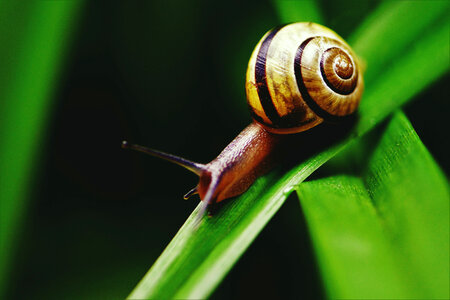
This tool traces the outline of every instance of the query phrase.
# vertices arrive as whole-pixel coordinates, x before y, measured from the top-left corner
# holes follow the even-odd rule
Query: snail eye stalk
[[[160,158],[181,166],[185,168],[199,176],[205,169],[205,165],[198,163],[190,161],[181,157],[170,154],[160,151],[143,146],[135,144],[131,144],[126,141],[122,141],[122,149],[129,149],[137,151],[156,157]]]

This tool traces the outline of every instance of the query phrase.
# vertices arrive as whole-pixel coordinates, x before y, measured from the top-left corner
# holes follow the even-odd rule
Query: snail
[[[183,158],[123,141],[122,147],[137,150],[179,164],[199,176],[199,184],[184,196],[185,200],[196,193],[204,203],[199,214],[201,218],[210,205],[241,194],[247,190],[254,181],[272,167],[273,154],[288,134],[295,134],[309,129],[323,122],[338,122],[353,114],[357,109],[363,90],[362,70],[355,54],[342,38],[326,27],[313,23],[293,23],[274,28],[265,34],[254,49],[248,64],[245,87],[247,96],[247,101],[253,120],[216,158],[207,164],[196,163]]]

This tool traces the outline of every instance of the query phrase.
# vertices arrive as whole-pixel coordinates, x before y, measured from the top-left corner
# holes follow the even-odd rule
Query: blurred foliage
[[[124,138],[203,162],[211,160],[250,120],[245,104],[244,79],[248,58],[261,35],[271,27],[300,17],[285,3],[285,11],[275,9],[276,2],[246,1],[211,2],[198,0],[193,2],[174,1],[90,2],[84,5],[73,36],[71,29],[81,2],[75,1],[38,1],[28,4],[0,1],[0,93],[2,100],[0,104],[0,157],[2,256],[0,276],[7,276],[7,298],[59,299],[63,294],[65,299],[125,298],[155,261],[195,207],[197,201],[181,201],[182,194],[196,184],[196,178],[174,166],[135,153],[121,152],[120,143]],[[300,293],[314,299],[323,295],[304,220],[298,218],[298,203],[288,201],[221,283],[213,298],[247,298],[254,295],[292,297]],[[407,107],[406,113],[423,141],[445,172],[449,171],[448,145],[443,127],[448,108],[448,76],[417,96],[417,101]],[[352,41],[361,39],[360,25],[378,21],[365,18],[379,5],[374,1],[318,1],[324,23]],[[448,16],[447,1],[432,1],[443,16],[421,32],[424,37],[422,45],[413,41],[403,61],[408,66],[409,59],[419,57],[422,49],[411,46],[426,45],[427,38],[434,42],[428,49],[448,50],[448,38],[439,41],[432,37],[448,36],[448,27],[439,26]],[[425,22],[434,9],[423,8],[423,1],[400,1],[416,7],[416,15],[403,14],[402,8],[392,14],[392,20],[407,22],[388,43],[395,43]],[[381,73],[395,77],[402,64],[390,62],[380,66]],[[19,203],[6,195],[12,191],[10,182],[17,182]],[[421,76],[410,83],[412,95],[420,90]],[[2,226],[10,218],[15,219],[13,229]],[[374,51],[362,43],[359,51]],[[15,235],[15,241],[7,239],[6,233]],[[11,108],[17,104],[20,109],[11,114]],[[2,208],[15,206],[13,213]],[[380,99],[388,102],[387,95],[379,95]],[[336,161],[327,172],[339,166]],[[429,29],[444,28],[440,33]],[[385,54],[374,52],[374,58]],[[435,79],[424,76],[430,83]],[[321,15],[310,15],[316,20]]]
[[[52,104],[52,97],[56,87],[60,84],[58,77],[68,44],[72,26],[82,1],[56,3],[37,1],[26,3],[4,1],[0,3],[0,59],[1,63],[0,74],[0,185],[0,298],[10,281],[8,276],[13,260],[17,258],[14,254],[17,249],[16,244],[22,232],[22,220],[26,215],[25,211],[35,178],[30,175],[37,165],[37,157],[42,151],[42,141],[45,137],[44,131],[48,121]]]

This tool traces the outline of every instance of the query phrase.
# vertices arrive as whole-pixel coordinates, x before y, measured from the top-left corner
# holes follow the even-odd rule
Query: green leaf
[[[25,213],[26,201],[28,195],[33,167],[37,162],[37,157],[40,151],[40,144],[44,131],[52,94],[55,85],[71,32],[72,25],[77,15],[82,1],[29,1],[25,3],[13,1],[1,1],[0,6],[0,44],[8,46],[0,48],[0,60],[2,64],[0,71],[0,82],[4,83],[0,90],[0,215],[0,297],[4,292],[4,288],[7,284],[8,271],[11,259],[13,255],[16,236],[20,231],[21,219]]]
[[[131,294],[129,298],[204,298],[208,296],[280,207],[294,188],[318,168],[342,150],[352,141],[371,129],[401,105],[410,100],[434,80],[448,71],[448,56],[449,50],[448,39],[448,19],[443,19],[441,11],[436,9],[427,18],[436,22],[422,22],[418,31],[408,37],[402,47],[408,50],[403,57],[392,62],[398,53],[398,47],[394,47],[392,51],[385,51],[383,56],[376,57],[369,52],[362,51],[361,56],[367,63],[367,72],[379,64],[386,66],[389,62],[389,72],[385,72],[386,68],[378,70],[380,76],[366,80],[366,91],[361,104],[360,119],[350,137],[320,152],[309,156],[301,163],[284,173],[277,170],[257,180],[245,194],[225,204],[215,216],[209,219],[205,217],[197,231],[193,230],[193,220],[197,217],[198,207],[192,214],[161,256]],[[385,41],[386,34],[397,32],[398,28],[394,21],[389,27],[380,27],[376,21],[365,25],[359,32],[366,30],[372,33],[373,38],[364,44],[368,49]],[[384,11],[399,4],[390,2],[379,8]],[[376,10],[373,15],[380,15],[378,22],[383,22],[383,14]],[[284,13],[282,4],[280,8],[281,16],[288,18]],[[406,15],[411,7],[406,7],[402,13]],[[395,80],[400,76],[405,76],[397,84]],[[352,41],[358,45],[358,35]],[[409,81],[421,78],[421,83]],[[426,61],[420,55],[433,59]],[[423,34],[428,27],[430,34]],[[442,49],[436,49],[435,45],[441,45]],[[429,72],[424,76],[423,70]],[[293,21],[289,19],[283,21]]]
[[[393,111],[411,99],[449,70],[449,60],[450,46],[448,36],[450,32],[450,17],[438,22],[438,26],[433,26],[431,31],[426,35],[417,37],[413,46],[408,46],[406,50],[401,56],[395,58],[391,63],[389,68],[379,70],[379,76],[370,80],[366,79],[366,91],[360,104],[359,111],[361,118],[357,130],[360,134],[365,132]],[[375,68],[380,64],[382,65],[385,60],[379,58],[369,66]],[[387,55],[385,59],[391,59]]]
[[[450,1],[384,1],[357,29],[349,38],[349,42],[357,53],[365,60],[368,66],[364,79],[368,82],[376,81],[376,78],[388,71],[391,64],[395,62],[398,57],[402,58],[406,54],[415,49],[420,48],[416,42],[426,37],[436,29],[441,29],[446,26],[439,26],[439,22],[444,22],[448,25],[450,5]],[[444,51],[449,42],[448,39],[439,40],[443,45]],[[430,60],[434,57],[426,57]]]
[[[340,175],[302,183],[297,190],[311,236],[329,298],[362,299],[372,298],[387,299],[449,299],[449,204],[450,198],[447,180],[440,170],[404,115],[398,112],[390,123],[370,158],[367,169],[362,177]]]
[[[276,9],[276,11],[280,20],[285,23],[300,22],[312,22],[321,23],[323,22],[323,18],[319,8],[317,5],[317,1],[309,0],[296,1],[294,0],[274,0],[272,1]]]

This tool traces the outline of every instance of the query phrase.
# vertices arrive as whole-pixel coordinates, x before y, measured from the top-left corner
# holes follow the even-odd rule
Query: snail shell
[[[314,23],[295,23],[275,28],[265,34],[254,50],[249,62],[246,77],[246,85],[247,101],[253,118],[271,132],[282,134],[302,132],[325,121],[337,121],[351,114],[357,109],[363,90],[363,84],[362,73],[356,55],[344,40],[332,30]]]

